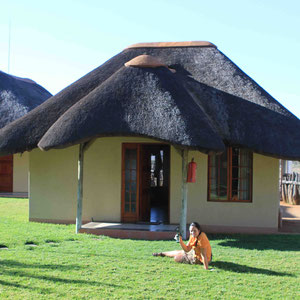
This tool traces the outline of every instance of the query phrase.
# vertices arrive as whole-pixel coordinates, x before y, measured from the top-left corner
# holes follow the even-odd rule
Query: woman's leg
[[[180,256],[184,255],[184,251],[182,250],[176,250],[172,251],[162,252],[163,256],[172,257]]]
[[[175,251],[170,251],[157,253],[153,253],[153,256],[172,257],[174,258],[175,262],[181,263],[184,262],[185,256],[185,252],[182,250],[173,250]]]
[[[185,252],[182,250],[176,250],[174,251],[162,252],[163,255],[169,257],[173,257],[175,262],[182,263],[185,261]]]

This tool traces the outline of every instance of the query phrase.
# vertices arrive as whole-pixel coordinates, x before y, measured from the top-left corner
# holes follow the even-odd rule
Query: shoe
[[[152,255],[156,257],[161,256],[159,257],[163,257],[166,255],[161,252],[158,253],[153,253]]]

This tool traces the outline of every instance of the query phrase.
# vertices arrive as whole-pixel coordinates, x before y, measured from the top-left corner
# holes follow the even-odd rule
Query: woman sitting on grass
[[[212,253],[210,244],[208,239],[205,233],[201,231],[201,227],[196,221],[190,224],[189,230],[190,232],[190,237],[188,243],[184,244],[181,236],[179,236],[179,242],[183,250],[168,251],[168,252],[153,253],[153,256],[161,256],[174,257],[175,261],[180,263],[197,264],[203,264],[204,268],[208,270],[208,265],[211,261],[212,257]]]

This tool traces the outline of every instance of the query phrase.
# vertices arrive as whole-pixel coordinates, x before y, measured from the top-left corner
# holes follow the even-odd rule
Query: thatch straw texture
[[[0,71],[0,128],[17,119],[21,117],[48,99],[51,95],[48,91],[33,81],[29,79],[21,78],[13,76]]]
[[[41,140],[38,145],[42,149],[69,145],[98,136],[135,135],[141,135],[151,137],[172,143],[207,150],[223,150],[224,146],[222,140],[210,125],[206,116],[180,84],[172,72],[163,67],[155,68],[130,68],[122,67],[107,80],[72,107],[54,123]]]
[[[248,148],[259,153],[291,159],[300,159],[300,121],[242,71],[212,44],[205,43],[201,45],[153,44],[148,45],[142,44],[126,49],[93,71],[66,88],[24,117],[0,130],[0,153],[5,154],[30,150],[38,145],[42,149],[60,148],[86,141],[95,137],[120,135],[127,136],[137,135],[146,136],[174,144],[185,146],[204,151],[222,151],[225,145],[234,145]],[[148,55],[147,62],[152,62],[152,66],[145,64],[125,67],[124,64],[141,55]]]

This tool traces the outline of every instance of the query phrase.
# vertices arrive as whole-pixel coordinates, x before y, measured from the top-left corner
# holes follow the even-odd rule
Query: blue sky
[[[104,1],[100,0],[54,0],[50,1],[22,0],[0,0],[0,70],[8,72],[9,25],[11,21],[10,58],[9,73],[17,76],[31,78],[54,94],[81,77],[133,43],[144,42],[204,40],[212,42],[236,64],[282,104],[300,118],[300,75],[300,1],[296,0],[226,0],[203,1],[199,0],[159,0],[146,1],[129,0],[125,1],[117,0]]]

